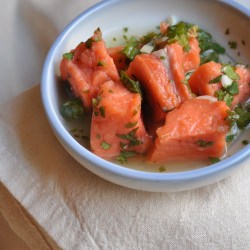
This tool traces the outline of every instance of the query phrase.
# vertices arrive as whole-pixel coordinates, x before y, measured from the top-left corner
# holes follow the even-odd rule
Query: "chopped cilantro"
[[[134,122],[130,122],[126,124],[125,125],[126,128],[131,128],[137,125],[138,121]]]
[[[231,85],[225,88],[229,94],[234,95],[235,95],[239,93],[239,91],[238,84],[235,80]]]
[[[231,49],[236,49],[237,47],[237,42],[235,41],[229,41],[228,44]]]
[[[215,96],[219,101],[223,101],[229,106],[231,106],[234,97],[233,96],[238,94],[239,93],[239,89],[238,85],[239,75],[235,72],[235,68],[232,65],[226,64],[222,67],[222,75],[219,76],[211,80],[209,83],[216,83],[222,80],[223,75],[225,75],[233,81],[231,85],[224,87],[223,87],[219,90],[215,92]]]
[[[134,36],[133,36],[129,39],[124,39],[128,41],[127,42],[127,43],[123,50],[122,49],[122,53],[130,60],[133,61],[134,57],[139,54],[140,54],[140,41]]]
[[[239,119],[239,115],[234,111],[228,111],[228,115],[226,119],[228,122],[231,128],[232,127],[237,123],[235,122]]]
[[[221,81],[222,75],[220,75],[218,76],[213,79],[209,81],[209,84],[218,83]]]
[[[250,122],[250,112],[247,112],[249,111],[243,109],[241,106],[242,105],[237,105],[239,106],[235,107],[234,112],[238,115],[238,119],[236,120],[237,126],[241,129],[245,128]]]
[[[86,46],[89,50],[92,46],[92,42],[93,42],[92,38],[89,38],[85,43]]]
[[[222,68],[222,72],[226,74],[230,79],[235,80],[239,80],[240,78],[239,76],[235,71],[234,67],[231,65],[227,64]]]
[[[74,53],[72,52],[67,52],[69,53],[64,53],[63,55],[63,59],[64,58],[68,60],[72,60],[74,56]]]
[[[81,100],[79,99],[75,99],[65,102],[61,107],[61,111],[60,109],[61,115],[62,115],[64,119],[69,120],[73,120],[78,119],[83,116],[84,112],[83,106]]]
[[[105,107],[101,106],[99,109],[100,113],[103,118],[105,118]]]
[[[226,142],[232,142],[234,140],[235,136],[236,135],[227,135],[226,138]]]
[[[210,162],[213,164],[217,163],[221,160],[219,158],[215,157],[209,157]]]
[[[215,98],[216,96],[219,101],[223,101],[228,105],[226,106],[231,106],[233,100],[233,96],[226,91],[222,89],[219,90],[215,92]]]
[[[127,158],[130,158],[135,156],[136,154],[136,152],[132,151],[125,151],[121,152],[119,156],[116,157],[116,159],[119,163],[123,164],[127,162]]]
[[[160,167],[159,168],[159,172],[165,172],[166,170],[167,169],[163,166],[162,166]]]
[[[200,54],[200,64],[204,64],[211,61],[218,62],[219,62],[219,58],[218,53],[214,52],[216,51],[210,50],[208,50]]]
[[[208,62],[211,61],[219,62],[219,54],[224,54],[225,52],[225,48],[224,48],[219,44],[214,41],[212,35],[209,33],[200,28],[199,28],[197,32],[198,37],[199,45],[201,49],[200,55],[201,61],[200,65]]]
[[[137,138],[136,133],[138,129],[138,127],[134,129],[129,132],[130,133],[124,134],[117,134],[118,137],[122,139],[128,140],[129,143],[128,146],[134,146],[139,145],[144,143],[139,139]]]
[[[98,61],[97,66],[105,66],[105,62],[101,61]]]
[[[212,141],[208,141],[198,140],[196,143],[197,145],[204,148],[213,146],[214,144],[214,142]]]
[[[140,84],[139,82],[134,80],[129,77],[128,76],[125,72],[126,71],[121,71],[120,74],[122,83],[123,83],[126,88],[130,91],[134,93],[138,93],[141,94],[141,89]]]
[[[101,144],[102,149],[106,150],[110,149],[111,146],[112,145],[106,142],[104,140]]]
[[[188,38],[188,31],[190,27],[191,29],[190,25],[184,22],[179,22],[178,24],[170,26],[167,31],[168,41],[169,44],[177,42],[179,42],[179,44],[183,46],[184,51],[189,51],[190,49]]]

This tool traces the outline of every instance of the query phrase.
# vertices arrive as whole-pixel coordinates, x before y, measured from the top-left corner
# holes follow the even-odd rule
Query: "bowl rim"
[[[116,2],[121,2],[124,0],[103,0],[84,11],[70,22],[61,32],[52,45],[46,57],[43,68],[42,73],[40,89],[41,91],[42,102],[46,115],[55,134],[59,141],[69,149],[77,154],[77,158],[81,158],[95,166],[113,174],[132,179],[140,180],[165,182],[188,181],[205,177],[232,169],[248,158],[250,154],[250,144],[246,146],[234,154],[219,162],[214,164],[195,169],[175,172],[148,172],[134,169],[107,161],[96,155],[77,142],[63,125],[57,116],[52,103],[49,93],[49,86],[51,81],[49,78],[50,74],[49,73],[54,69],[52,60],[55,54],[56,49],[63,41],[67,35],[82,19],[103,8]],[[250,16],[250,9],[248,9],[239,3],[231,0],[217,0],[215,1],[221,4],[225,4],[239,11],[249,18]]]

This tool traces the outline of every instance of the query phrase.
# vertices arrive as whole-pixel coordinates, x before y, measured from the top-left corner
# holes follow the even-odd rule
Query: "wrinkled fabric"
[[[6,2],[0,16],[0,21],[7,27],[0,29],[1,42],[0,47],[1,56],[6,60],[1,60],[0,89],[0,211],[8,221],[12,228],[27,244],[32,249],[150,249],[202,249],[250,249],[250,159],[240,165],[232,176],[218,183],[196,190],[177,193],[152,193],[132,190],[115,185],[98,177],[87,170],[73,159],[64,149],[53,134],[46,118],[41,102],[38,83],[40,79],[43,62],[50,46],[63,27],[83,10],[98,1],[40,0],[11,0]],[[250,5],[247,0],[241,0],[240,2]]]
[[[34,219],[60,248],[67,249],[250,249],[250,159],[242,164],[231,177],[213,185],[196,190],[177,193],[152,193],[133,190],[121,187],[106,181],[89,172],[75,161],[62,147],[53,134],[45,116],[40,100],[39,85],[28,91],[1,107],[0,118],[0,180]]]

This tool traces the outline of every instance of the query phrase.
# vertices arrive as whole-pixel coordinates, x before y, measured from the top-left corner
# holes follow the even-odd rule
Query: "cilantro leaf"
[[[128,146],[134,146],[138,145],[143,144],[143,140],[142,142],[141,140],[137,138],[136,133],[138,129],[138,127],[134,129],[129,132],[130,133],[124,134],[117,134],[118,137],[122,139],[128,140],[129,143]]]
[[[76,99],[65,102],[63,105],[62,105],[60,110],[61,114],[62,115],[64,119],[68,120],[72,120],[79,119],[82,115],[83,117],[84,112],[82,103],[80,99]]]
[[[184,50],[185,51],[189,51],[190,49],[188,38],[188,31],[190,27],[190,25],[184,22],[179,22],[178,24],[170,26],[167,31],[168,41],[169,44],[177,42],[179,42],[179,44],[183,46]]]
[[[226,74],[230,79],[235,80],[239,80],[240,78],[239,76],[235,71],[234,67],[231,65],[228,64],[226,65],[222,68],[222,72]]]
[[[140,54],[140,41],[134,36],[133,36],[129,39],[128,39],[127,43],[123,50],[121,52],[131,61],[133,61],[136,55]]]
[[[218,75],[220,76],[216,77],[213,79],[209,81],[209,84],[218,83],[221,81],[222,75]]]
[[[63,59],[64,58],[68,60],[72,60],[74,56],[74,53],[72,52],[67,52],[69,53],[64,53],[63,55]]]
[[[219,44],[214,41],[212,35],[209,33],[200,28],[199,28],[197,32],[197,36],[199,43],[200,48],[201,50],[200,54],[201,62],[200,64],[203,64],[208,62],[211,61],[219,62],[219,55],[225,53],[225,48],[223,47]]]
[[[130,91],[134,93],[138,93],[141,94],[141,89],[139,81],[136,81],[132,79],[129,77],[128,76],[125,72],[126,71],[120,71],[121,80],[125,87]]]
[[[204,148],[213,146],[214,144],[214,142],[212,141],[208,141],[198,140],[196,143],[197,145]]]
[[[122,151],[119,156],[116,157],[116,159],[119,163],[123,164],[127,162],[127,158],[130,158],[135,156],[136,154],[136,152],[132,151]]]
[[[242,129],[249,125],[250,121],[250,112],[247,112],[249,111],[243,109],[239,104],[236,108],[235,106],[234,112],[239,116],[237,120],[236,121],[237,124],[240,129]]]

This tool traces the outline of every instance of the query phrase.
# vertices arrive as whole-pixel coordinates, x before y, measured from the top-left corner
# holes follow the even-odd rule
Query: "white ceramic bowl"
[[[111,42],[113,37],[122,34],[123,27],[129,27],[130,34],[137,34],[142,35],[153,29],[169,16],[175,16],[182,20],[197,24],[204,29],[213,34],[217,41],[228,49],[228,40],[238,41],[238,46],[237,50],[228,50],[230,55],[236,60],[246,64],[250,62],[250,11],[233,1],[228,1],[168,0],[110,0],[108,1],[103,1],[84,12],[70,23],[62,32],[56,40],[51,48],[44,65],[41,87],[42,99],[47,116],[53,130],[58,139],[68,152],[81,164],[86,168],[97,175],[114,183],[127,187],[140,190],[162,192],[187,190],[207,185],[225,178],[235,170],[240,168],[241,164],[250,156],[250,145],[243,147],[236,143],[232,148],[233,155],[218,163],[193,170],[168,173],[149,172],[131,169],[120,165],[115,164],[100,158],[81,145],[70,135],[68,126],[61,117],[60,111],[61,97],[61,92],[58,86],[57,78],[59,63],[63,54],[73,48],[80,42],[89,38],[97,27],[101,28],[104,38],[107,42]],[[244,137],[250,138],[250,130],[244,132]],[[225,30],[230,27],[230,36],[225,35]],[[247,46],[241,45],[241,40],[245,41]],[[237,56],[240,50],[241,56]]]

